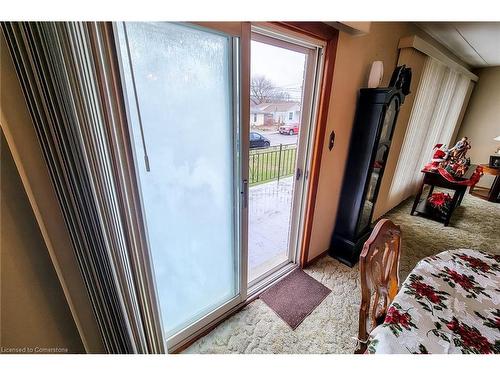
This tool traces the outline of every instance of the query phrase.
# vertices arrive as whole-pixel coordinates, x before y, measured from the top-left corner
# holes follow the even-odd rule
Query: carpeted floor
[[[353,353],[357,332],[360,291],[358,284],[359,270],[357,266],[350,268],[329,257],[325,256],[305,271],[332,290],[331,294],[310,314],[298,328],[294,331],[260,300],[256,300],[185,350],[185,353]],[[500,254],[500,204],[490,203],[471,196],[467,194],[462,203],[456,210],[449,227],[427,219],[409,215],[412,201],[408,199],[385,216],[401,226],[403,234],[401,261],[401,281],[403,281],[419,260],[425,257],[448,249],[461,248],[479,249]]]

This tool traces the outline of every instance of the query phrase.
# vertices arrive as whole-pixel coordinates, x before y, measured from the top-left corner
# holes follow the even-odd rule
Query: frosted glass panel
[[[150,173],[146,169],[144,159],[145,148],[142,141],[123,27],[119,28],[120,47],[125,74],[133,137],[147,226],[164,326],[168,337],[238,294],[237,256],[235,234],[235,202],[233,186],[233,122],[231,68],[231,39],[226,36],[184,25],[165,23],[127,23],[126,28],[144,133],[144,140],[150,164]]]

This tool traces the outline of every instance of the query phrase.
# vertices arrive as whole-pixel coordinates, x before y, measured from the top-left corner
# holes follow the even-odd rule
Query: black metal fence
[[[254,185],[274,180],[278,180],[283,177],[289,176],[294,174],[295,170],[297,147],[296,143],[291,145],[281,145],[263,149],[258,149],[250,150],[249,157],[249,181],[250,185]]]

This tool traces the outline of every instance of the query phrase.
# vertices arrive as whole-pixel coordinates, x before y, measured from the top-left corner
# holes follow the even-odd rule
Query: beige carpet
[[[358,267],[350,268],[329,257],[325,256],[305,271],[332,290],[331,294],[310,314],[298,328],[294,331],[260,300],[256,300],[185,350],[184,353],[352,353],[355,347],[355,337],[357,332],[360,291],[358,284]],[[409,215],[412,201],[408,200],[390,212],[387,217],[402,227],[403,239],[401,262],[401,277],[403,281],[418,261],[424,257],[449,249],[460,248],[474,248],[500,254],[500,204],[490,203],[471,196],[467,194],[462,203],[456,210],[449,227],[427,219]]]

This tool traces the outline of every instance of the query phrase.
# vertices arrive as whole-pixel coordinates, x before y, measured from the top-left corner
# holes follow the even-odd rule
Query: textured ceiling
[[[457,56],[472,67],[500,66],[500,22],[420,22],[416,24],[445,46]]]

